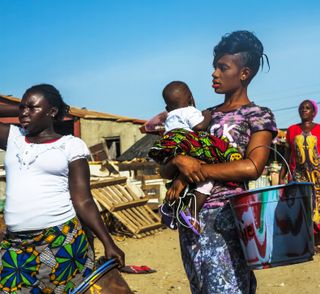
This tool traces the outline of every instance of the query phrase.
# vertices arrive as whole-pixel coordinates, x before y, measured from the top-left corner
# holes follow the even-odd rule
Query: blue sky
[[[161,95],[163,87],[172,80],[182,80],[188,83],[195,97],[198,108],[203,109],[219,103],[223,100],[223,96],[215,94],[211,87],[212,59],[212,50],[223,34],[236,30],[245,29],[255,32],[263,43],[271,65],[270,71],[260,71],[252,83],[249,93],[250,99],[258,104],[270,107],[274,111],[279,127],[283,128],[299,120],[296,107],[304,98],[312,98],[320,102],[320,1],[314,0],[296,1],[290,0],[269,1],[247,0],[237,1],[193,0],[9,0],[0,0],[1,17],[0,22],[0,93],[21,97],[25,90],[32,85],[40,83],[50,83],[56,86],[70,105],[121,115],[145,119],[149,118],[163,110],[164,106]]]

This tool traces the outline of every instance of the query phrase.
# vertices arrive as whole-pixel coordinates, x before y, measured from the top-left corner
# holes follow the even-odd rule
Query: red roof
[[[71,116],[87,119],[99,119],[110,120],[118,122],[131,122],[135,124],[139,124],[143,125],[146,121],[141,119],[133,118],[106,113],[100,112],[84,109],[82,109],[74,107],[70,107],[69,114]],[[18,103],[22,100],[21,99],[8,95],[4,95],[0,94],[0,104],[3,103]]]

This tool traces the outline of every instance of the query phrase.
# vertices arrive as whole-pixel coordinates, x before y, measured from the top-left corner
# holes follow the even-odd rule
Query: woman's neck
[[[313,121],[307,120],[309,121],[301,121],[301,125],[300,123],[302,129],[304,132],[308,132],[314,127],[315,123]]]
[[[229,93],[225,94],[225,98],[224,102],[222,106],[223,109],[230,110],[236,109],[244,105],[246,105],[250,103],[251,102],[248,97],[247,94],[247,90],[246,88],[242,88],[232,93]]]
[[[60,138],[61,136],[61,135],[56,133],[53,129],[49,128],[51,129],[45,129],[41,131],[33,133],[30,133],[26,135],[27,138],[30,143],[43,143]]]

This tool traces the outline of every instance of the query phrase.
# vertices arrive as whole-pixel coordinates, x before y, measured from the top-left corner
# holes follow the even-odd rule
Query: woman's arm
[[[199,160],[186,156],[177,156],[174,160],[174,164],[178,169],[186,178],[188,182],[195,183],[206,180],[227,181],[240,181],[256,179],[261,175],[269,156],[269,147],[272,141],[272,133],[268,131],[260,131],[253,134],[247,147],[246,158],[242,160],[215,164],[202,164]]]
[[[114,258],[118,260],[120,267],[124,266],[125,260],[123,251],[117,247],[110,235],[107,228],[104,224],[97,207],[93,199],[90,188],[90,175],[89,166],[86,159],[79,159],[69,163],[69,187],[72,201],[77,214],[79,217],[99,239],[103,244],[105,251],[105,255],[107,259]]]
[[[2,104],[4,105],[0,105],[0,117],[14,117],[18,116],[19,112],[19,105],[12,105]],[[0,122],[0,148],[4,150],[6,149],[7,141],[9,133],[10,126],[9,124],[5,124]]]
[[[19,114],[19,104],[14,105],[6,104],[2,104],[0,107],[0,117],[17,117]]]

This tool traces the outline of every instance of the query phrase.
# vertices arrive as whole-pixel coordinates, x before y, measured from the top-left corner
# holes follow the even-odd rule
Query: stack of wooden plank
[[[135,237],[140,238],[155,233],[163,226],[161,223],[160,217],[155,213],[146,205],[148,201],[147,197],[140,198],[136,190],[137,187],[134,187],[128,182],[126,177],[115,177],[117,178],[108,179],[91,183],[91,191],[93,196],[98,202],[102,206],[115,216]]]

